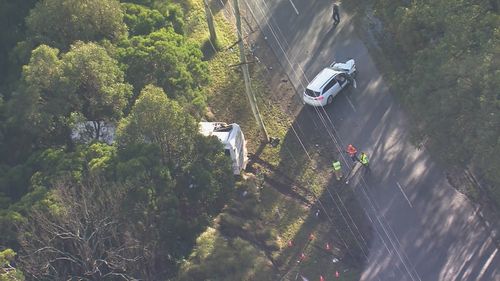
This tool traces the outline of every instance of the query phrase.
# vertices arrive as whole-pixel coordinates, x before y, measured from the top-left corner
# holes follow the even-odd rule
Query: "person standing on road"
[[[332,163],[333,170],[337,180],[340,181],[343,175],[342,174],[342,169],[340,161],[336,160]]]
[[[369,160],[367,154],[365,152],[361,152],[360,157],[360,163],[365,167],[367,171],[370,171],[369,164]]]
[[[351,158],[353,162],[359,161],[359,158],[357,156],[357,149],[351,144],[350,143],[347,147],[347,151],[346,151],[349,155]]]
[[[339,8],[339,7],[334,1],[333,6],[333,14],[332,16],[334,21],[334,25],[338,25],[340,23]]]

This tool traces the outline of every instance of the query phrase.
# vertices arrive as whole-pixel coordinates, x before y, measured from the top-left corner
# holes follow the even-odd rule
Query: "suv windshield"
[[[316,97],[320,96],[320,93],[318,92],[313,91],[309,89],[306,89],[305,92],[308,96],[315,97]]]

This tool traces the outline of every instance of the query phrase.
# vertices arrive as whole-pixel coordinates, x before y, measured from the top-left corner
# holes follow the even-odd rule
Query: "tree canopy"
[[[0,226],[0,280],[62,279],[77,278],[97,280],[116,280],[119,276],[147,280],[161,280],[175,277],[181,260],[189,254],[197,237],[220,211],[229,197],[234,183],[230,162],[217,139],[204,137],[198,133],[198,117],[204,109],[205,96],[202,88],[207,84],[209,73],[198,45],[185,38],[184,7],[172,1],[163,1],[71,0],[51,0],[29,1],[14,5],[7,0],[0,0],[1,26],[14,31],[0,43],[0,71],[10,75],[0,87]],[[99,131],[104,128],[110,129],[111,141],[104,142]],[[3,249],[4,245],[13,249],[19,254]],[[88,130],[89,139],[80,130]]]
[[[36,0],[17,1],[13,0],[2,0],[0,3],[0,28],[0,52],[0,92],[8,87],[9,78],[16,77],[18,71],[12,71],[13,66],[9,58],[10,51],[16,46],[16,42],[24,40],[25,36],[25,18],[28,14],[30,10],[35,4]]]
[[[260,251],[249,242],[240,238],[236,238],[230,241],[224,237],[214,228],[209,228],[196,239],[196,246],[189,259],[185,261],[181,268],[179,276],[179,280],[185,281],[206,280],[222,280],[226,281],[235,280],[262,280],[267,277],[261,272],[267,271],[270,266],[264,253]]]
[[[214,201],[223,194],[232,183],[232,177],[228,176],[230,169],[230,162],[225,156],[220,143],[213,138],[202,137],[198,132],[198,125],[193,117],[186,113],[176,101],[169,99],[162,89],[152,86],[147,86],[141,93],[127,118],[123,119],[118,128],[117,137],[119,146],[126,146],[142,144],[151,144],[157,147],[159,151],[160,163],[168,169],[168,173],[176,182],[176,194],[180,197],[187,197],[191,203],[198,202],[203,202],[197,211],[204,212],[222,207]]]
[[[158,9],[152,9],[141,5],[130,3],[121,3],[125,13],[124,17],[124,21],[128,27],[130,35],[136,36],[137,35],[146,35],[162,28],[173,27],[176,33],[183,34],[184,32],[184,23],[182,19],[184,15],[182,11],[178,5],[167,3],[160,5],[155,5]]]
[[[118,66],[117,61],[110,57],[105,49],[93,43],[86,43],[78,42],[72,46],[70,51],[62,56],[62,74],[61,81],[63,89],[68,95],[74,95],[77,100],[74,109],[82,113],[87,120],[96,121],[110,120],[117,121],[122,115],[131,93],[131,87],[124,80],[124,74]]]
[[[34,153],[21,167],[29,177],[29,183],[19,184],[39,191],[42,199],[30,198],[34,193],[24,195],[18,204],[11,205],[10,213],[0,214],[0,224],[18,209],[29,219],[17,221],[23,225],[19,240],[21,247],[21,265],[30,278],[66,279],[70,274],[81,276],[91,276],[95,279],[102,279],[116,274],[143,279],[154,280],[176,275],[179,260],[189,254],[197,236],[221,210],[228,198],[234,181],[230,161],[224,154],[218,139],[205,137],[199,134],[197,121],[191,116],[175,101],[168,98],[161,88],[149,85],[143,89],[127,117],[121,120],[117,133],[117,143],[113,145],[98,142],[77,145],[72,150],[65,147],[50,148]],[[7,219],[3,233],[12,226]],[[78,233],[89,236],[85,239],[78,239]],[[62,238],[60,231],[69,235],[68,239]],[[96,250],[90,252],[81,250],[88,247]],[[48,271],[41,270],[47,266],[52,269]],[[35,202],[34,207],[28,207]]]
[[[126,34],[127,29],[123,21],[123,12],[118,0],[40,0],[26,19],[29,37],[36,43],[46,44],[50,46],[65,50],[75,41],[79,40],[87,42],[90,41],[97,41],[104,39],[117,40]]]
[[[208,71],[207,64],[201,60],[202,54],[198,45],[189,42],[181,35],[177,33],[171,28],[164,28],[144,36],[134,36],[127,40],[121,42],[119,49],[119,56],[121,61],[128,66],[126,73],[128,82],[129,80],[136,90],[141,89],[148,84],[153,84],[160,87],[172,98],[176,99],[185,106],[194,105],[198,112],[205,104],[205,98],[201,91],[201,87],[205,85],[208,81]]]
[[[131,86],[124,82],[124,75],[118,66],[117,61],[111,58],[104,48],[94,43],[76,42],[67,53],[59,56],[59,50],[43,45],[33,50],[29,64],[23,67],[22,84],[10,101],[9,112],[11,126],[21,128],[28,134],[38,136],[55,137],[64,142],[69,137],[70,113],[75,112],[81,113],[86,120],[95,122],[116,121],[121,117],[131,95]]]
[[[500,163],[494,155],[500,154],[500,97],[497,92],[500,85],[499,59],[500,55],[500,19],[498,7],[494,1],[474,1],[470,0],[452,1],[447,0],[429,1],[398,1],[376,0],[377,14],[384,20],[388,30],[394,37],[396,46],[401,52],[396,58],[402,67],[397,76],[397,85],[401,90],[402,100],[413,113],[419,126],[416,135],[423,137],[429,136],[430,148],[438,154],[445,163],[461,167],[470,166],[492,185],[500,203],[500,178],[498,172]]]
[[[57,184],[56,188],[44,205],[35,208],[21,228],[20,237],[22,248],[20,261],[26,274],[35,279],[63,280],[74,278],[92,280],[114,280],[119,276],[128,279],[141,277],[139,268],[148,262],[147,255],[148,248],[138,240],[132,226],[128,225],[121,209],[125,207],[122,203],[127,190],[125,186],[118,187],[93,180],[81,185],[62,183]]]
[[[12,249],[6,249],[2,251],[0,251],[0,281],[23,281],[25,280],[23,274],[18,270],[10,264],[14,261],[16,254]]]

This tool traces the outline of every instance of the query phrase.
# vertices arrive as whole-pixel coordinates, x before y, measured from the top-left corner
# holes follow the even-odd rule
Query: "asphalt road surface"
[[[361,280],[402,281],[464,280],[485,281],[500,281],[500,253],[491,231],[477,213],[472,204],[448,183],[442,170],[433,163],[425,149],[419,150],[409,142],[408,121],[385,84],[384,79],[369,54],[363,38],[359,38],[354,29],[354,23],[340,5],[342,23],[334,29],[332,25],[332,2],[327,0],[240,0],[241,9],[256,20],[274,53],[283,65],[297,91],[297,101],[307,83],[323,68],[334,60],[343,62],[349,58],[355,58],[358,70],[357,89],[351,89],[336,97],[333,104],[324,109],[302,108],[310,112],[294,122],[305,125],[312,123],[333,135],[325,134],[324,142],[330,142],[333,149],[345,148],[350,142],[370,155],[371,174],[356,173],[350,183],[373,226],[374,237],[367,254]],[[343,166],[352,166],[352,160],[343,158]]]

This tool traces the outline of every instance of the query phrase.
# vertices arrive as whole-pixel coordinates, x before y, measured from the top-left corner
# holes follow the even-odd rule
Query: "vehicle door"
[[[335,78],[340,86],[341,89],[345,88],[349,83],[348,78],[348,74],[344,73],[340,73],[336,75]]]
[[[349,83],[355,88],[357,88],[357,84],[356,80],[354,76],[355,76],[356,72],[352,73],[355,75],[348,74],[346,73],[345,75]],[[348,83],[347,82],[345,86],[347,86]]]
[[[339,92],[341,88],[336,79],[334,78],[332,78],[325,86],[323,90],[323,94],[322,95],[326,98],[331,95],[334,97]]]

